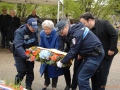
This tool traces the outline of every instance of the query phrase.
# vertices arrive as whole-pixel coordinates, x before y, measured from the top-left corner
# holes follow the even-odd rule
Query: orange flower
[[[39,53],[40,52],[40,48],[37,48],[36,52]]]
[[[24,87],[20,86],[20,90],[23,90],[23,88]]]
[[[35,59],[35,56],[31,56],[30,59],[32,61],[36,60]]]
[[[58,55],[53,55],[52,57],[51,55],[51,60],[56,61],[57,61]]]
[[[37,51],[32,51],[32,54],[35,56],[37,56]]]
[[[27,55],[31,54],[30,53],[30,50],[26,50],[25,53]]]

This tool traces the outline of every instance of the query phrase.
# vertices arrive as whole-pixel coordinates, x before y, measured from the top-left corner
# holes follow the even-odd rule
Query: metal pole
[[[64,5],[62,3],[62,19],[63,17],[64,9]]]
[[[59,17],[60,5],[60,1],[58,0],[58,9],[57,18],[57,22],[59,22]]]

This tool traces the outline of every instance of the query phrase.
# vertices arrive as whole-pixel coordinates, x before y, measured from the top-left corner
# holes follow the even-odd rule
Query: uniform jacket
[[[72,43],[70,50],[66,56],[65,56],[61,62],[64,63],[66,63],[70,60],[74,58],[75,58],[76,55],[80,54],[82,56],[86,55],[86,53],[91,52],[96,48],[94,47],[100,46],[102,45],[100,41],[96,36],[95,34],[90,31],[87,27],[83,27],[85,26],[81,23],[79,23],[75,25],[69,29],[70,33],[69,31],[70,37],[72,40],[71,44]],[[97,64],[99,63],[96,61],[91,62]]]
[[[30,48],[32,46],[37,46],[38,44],[38,38],[36,34],[37,33],[32,33],[27,27],[26,25],[23,25],[19,27],[15,32],[14,37],[15,37],[13,42],[14,46],[14,50],[15,49],[13,53],[14,53],[14,56],[20,57],[24,59],[25,59],[29,58],[25,55],[25,49]]]
[[[59,44],[58,37],[56,34],[56,31],[53,29],[51,33],[48,35],[46,35],[43,29],[40,33],[40,44],[38,44],[42,47],[47,48],[53,48],[58,49]],[[46,68],[46,66],[48,70],[48,74],[49,78],[51,78],[59,76],[63,74],[62,69],[61,69],[56,66],[52,66],[44,64],[41,64],[40,70],[40,74],[43,75],[44,71]]]
[[[93,29],[91,29],[96,35],[100,40],[102,43],[103,47],[105,51],[105,58],[109,59],[112,58],[113,58],[113,57],[118,51],[117,47],[118,35],[115,29],[114,28],[108,21],[104,20],[96,20],[95,23],[95,25]],[[109,56],[108,54],[108,50],[111,50],[115,52],[116,53],[112,56]]]
[[[8,27],[8,32],[7,36],[9,40],[13,40],[14,38],[14,32],[18,29],[21,24],[20,23],[20,19],[19,18],[15,16],[16,17],[11,17],[9,18]]]

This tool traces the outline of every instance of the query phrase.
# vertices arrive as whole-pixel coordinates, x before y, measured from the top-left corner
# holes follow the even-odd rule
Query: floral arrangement
[[[33,46],[33,47],[28,48],[30,49],[26,49],[26,53],[25,51],[26,55],[30,56],[30,61],[36,61],[34,60],[39,61],[41,62],[39,63],[44,63],[50,65],[56,65],[56,62],[60,61],[60,59],[61,61],[63,57],[64,59],[64,57],[67,53],[59,51],[59,50],[54,49],[50,49],[39,47],[38,47]],[[62,67],[68,67],[72,65],[72,60],[70,60],[70,62],[66,64],[65,65],[64,63]]]
[[[24,88],[20,85],[16,85],[12,83],[6,83],[5,81],[1,80],[0,81],[0,90],[28,90]]]
[[[31,47],[27,49],[26,48],[25,54],[31,58],[27,60],[32,61],[39,60],[39,56],[40,48],[35,47],[37,46],[32,46],[34,47]]]

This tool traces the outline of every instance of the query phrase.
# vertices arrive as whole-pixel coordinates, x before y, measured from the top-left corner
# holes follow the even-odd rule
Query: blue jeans
[[[98,68],[104,56],[104,51],[101,47],[101,50],[102,54],[98,54],[97,56],[90,56],[86,57],[86,58],[83,62],[79,68],[78,73],[78,77],[77,75],[78,81],[79,90],[91,90],[89,83],[89,80],[94,74]]]
[[[7,31],[5,32],[1,32],[2,37],[1,44],[2,48],[3,48],[7,47],[8,49],[8,42],[7,35]]]

